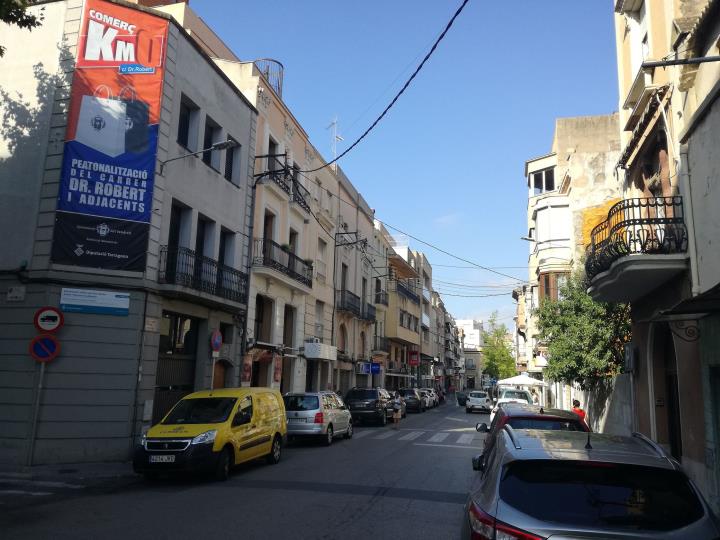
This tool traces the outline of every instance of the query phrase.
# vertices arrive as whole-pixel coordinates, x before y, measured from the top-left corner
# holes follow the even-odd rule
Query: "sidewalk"
[[[132,467],[132,462],[109,462],[68,464],[27,466],[13,466],[6,464],[0,464],[0,479],[12,479],[32,481],[50,481],[75,482],[83,484],[115,479],[135,477]]]

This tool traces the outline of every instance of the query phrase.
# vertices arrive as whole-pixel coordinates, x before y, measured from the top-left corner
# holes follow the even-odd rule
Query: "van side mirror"
[[[476,431],[482,433],[488,433],[489,431],[488,425],[485,423],[478,423],[476,426]]]
[[[472,462],[473,470],[478,471],[482,471],[484,470],[483,459],[483,455],[479,455],[472,458]]]
[[[238,411],[233,419],[232,424],[233,427],[240,426],[246,424],[250,422],[252,417],[250,412],[244,411]]]

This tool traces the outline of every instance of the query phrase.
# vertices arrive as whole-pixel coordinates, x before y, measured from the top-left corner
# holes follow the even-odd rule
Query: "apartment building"
[[[484,332],[483,321],[471,319],[457,319],[456,324],[458,329],[461,334],[463,343],[462,354],[465,359],[466,383],[468,388],[482,388],[482,371],[483,365],[482,361],[483,333]]]
[[[396,384],[403,381],[389,381],[393,377],[398,378],[399,372],[395,371],[393,375],[389,375],[390,364],[389,360],[391,349],[389,340],[386,331],[388,324],[389,296],[388,290],[389,280],[388,268],[390,256],[393,252],[389,233],[380,221],[374,219],[374,230],[372,238],[369,244],[369,251],[373,273],[373,297],[376,313],[375,328],[372,345],[372,353],[373,363],[379,364],[381,372],[373,376],[373,386],[390,387],[400,387]]]
[[[622,189],[622,198],[592,232],[586,268],[590,283],[589,294],[601,301],[632,303],[632,343],[626,350],[626,370],[632,378],[633,427],[657,441],[678,459],[717,509],[720,480],[717,452],[719,405],[716,389],[718,377],[718,291],[720,256],[712,244],[719,234],[716,212],[720,201],[716,149],[720,129],[717,97],[720,84],[720,64],[702,59],[718,55],[720,2],[697,0],[665,2],[659,0],[617,1],[614,7],[619,87],[621,153],[617,163]]]
[[[250,186],[255,150],[257,110],[178,22],[167,15],[143,7],[100,0],[62,0],[28,8],[44,12],[43,24],[31,33],[13,26],[2,26],[4,40],[18,44],[1,59],[0,86],[10,94],[37,95],[26,111],[0,130],[4,156],[0,221],[13,232],[0,256],[3,295],[0,301],[0,376],[5,411],[0,422],[0,461],[29,464],[125,460],[146,426],[162,417],[177,399],[197,389],[239,385],[242,373],[242,340],[247,316]],[[30,340],[41,332],[33,327],[33,313],[48,305],[62,310],[64,324],[45,343],[58,343],[59,357],[48,364],[34,362],[27,353]],[[131,46],[124,40],[126,58],[120,63],[93,39],[114,21],[127,23],[150,39]],[[142,58],[142,72],[126,66]]]

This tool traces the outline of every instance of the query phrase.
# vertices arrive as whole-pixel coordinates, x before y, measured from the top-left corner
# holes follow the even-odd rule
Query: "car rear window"
[[[163,421],[162,424],[209,424],[225,422],[236,402],[236,398],[195,398],[193,399],[186,399],[179,401]]]
[[[317,396],[289,395],[283,397],[285,405],[286,411],[306,411],[319,409],[319,401]]]
[[[503,476],[500,486],[500,498],[507,504],[524,513],[541,520],[579,527],[623,529],[638,531],[669,531],[689,525],[704,516],[704,510],[687,479],[681,472],[650,467],[592,462],[556,461],[524,461],[510,464]]]
[[[531,429],[548,430],[571,431],[586,431],[579,421],[565,420],[549,418],[516,418],[510,417],[506,423],[515,429]]]
[[[400,391],[401,395],[409,397],[416,397],[415,391],[413,390],[402,390]]]
[[[487,397],[487,394],[483,392],[471,392],[469,395],[469,397],[474,398],[483,398]]]
[[[346,398],[347,400],[356,399],[377,399],[377,390],[371,389],[354,389],[349,391]]]

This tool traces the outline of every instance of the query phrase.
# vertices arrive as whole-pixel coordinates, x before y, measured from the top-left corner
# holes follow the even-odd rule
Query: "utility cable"
[[[412,82],[435,51],[439,44],[444,38],[456,19],[470,0],[464,0],[435,42],[430,50],[400,90],[385,109],[363,134],[344,151],[331,161],[317,168],[308,170],[302,171],[308,173],[317,171],[329,166],[336,162],[346,155],[368,135],[390,110]]]

